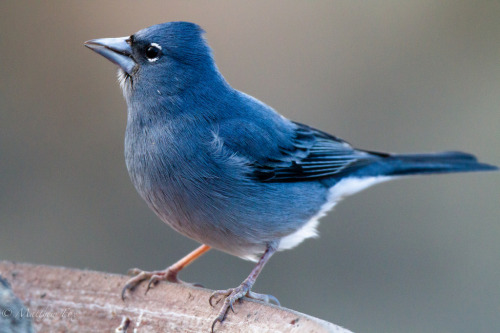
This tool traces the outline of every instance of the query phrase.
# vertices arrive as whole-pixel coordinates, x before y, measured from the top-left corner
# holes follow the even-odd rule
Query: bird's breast
[[[178,148],[180,146],[173,134],[169,134],[167,130],[162,130],[155,127],[144,127],[140,128],[132,124],[127,127],[125,139],[125,158],[128,171],[132,181],[137,190],[148,203],[153,199],[152,196],[159,195],[162,191],[164,195],[168,195],[170,191],[174,191],[176,187],[180,185],[184,177],[183,170],[187,171],[189,164],[189,158],[184,151]]]
[[[127,128],[125,143],[125,156],[127,168],[133,184],[140,195],[154,212],[166,223],[182,234],[195,239],[200,235],[206,235],[208,230],[214,230],[213,211],[221,211],[229,206],[225,199],[225,193],[232,185],[227,184],[228,178],[221,177],[218,163],[209,152],[205,143],[209,141],[203,134],[191,131],[180,131],[176,133],[172,133],[169,128],[164,126],[140,128],[129,124]]]

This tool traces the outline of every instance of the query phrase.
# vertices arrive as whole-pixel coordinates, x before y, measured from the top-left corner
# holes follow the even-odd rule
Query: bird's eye
[[[148,60],[148,61],[153,62],[158,60],[161,54],[161,46],[156,43],[151,43],[146,49],[145,54]]]

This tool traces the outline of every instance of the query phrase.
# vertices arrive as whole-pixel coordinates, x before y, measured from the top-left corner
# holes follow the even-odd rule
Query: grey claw
[[[215,307],[214,306],[212,303],[213,298],[215,297],[215,293],[213,293],[209,298],[209,303],[211,307]]]
[[[273,303],[278,306],[282,306],[281,305],[278,299],[275,297],[271,295],[268,295],[268,296]]]
[[[211,329],[211,333],[214,333],[214,329],[217,322],[218,322],[222,323],[222,319],[221,321],[219,317],[217,317],[212,324]]]
[[[233,306],[234,302],[231,300],[230,299],[229,305],[232,311],[232,312],[236,314],[236,313]]]
[[[250,291],[247,293],[247,297],[267,303],[271,303],[272,302],[279,306],[281,306],[280,303],[277,298],[271,295],[260,294]]]
[[[128,289],[129,289],[128,286],[129,285],[125,285],[122,290],[121,295],[122,302],[123,301],[125,301],[125,294]]]

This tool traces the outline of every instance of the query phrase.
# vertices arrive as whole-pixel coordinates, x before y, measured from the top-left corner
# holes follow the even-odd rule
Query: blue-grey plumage
[[[88,47],[99,53],[119,66],[119,78],[128,107],[128,117],[125,141],[126,164],[132,181],[140,195],[162,220],[180,233],[209,246],[243,258],[257,259],[262,253],[267,260],[274,251],[292,248],[305,239],[316,235],[317,220],[342,198],[379,182],[402,176],[417,174],[493,170],[497,167],[478,162],[474,156],[459,152],[399,155],[358,150],[339,138],[285,118],[268,106],[254,98],[232,88],[218,71],[210,49],[203,36],[203,30],[195,24],[184,22],[173,22],[153,26],[140,31],[129,37],[93,40],[86,43]]]

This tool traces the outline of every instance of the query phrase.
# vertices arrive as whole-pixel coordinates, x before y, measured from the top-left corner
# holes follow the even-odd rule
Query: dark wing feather
[[[265,182],[285,182],[308,181],[320,179],[334,176],[350,168],[356,167],[367,164],[377,158],[377,156],[385,156],[385,154],[379,153],[371,153],[355,149],[346,142],[329,134],[299,123],[295,123],[296,127],[291,147],[280,147],[281,158],[275,158],[253,163],[252,166],[254,169],[253,176],[259,180]]]

